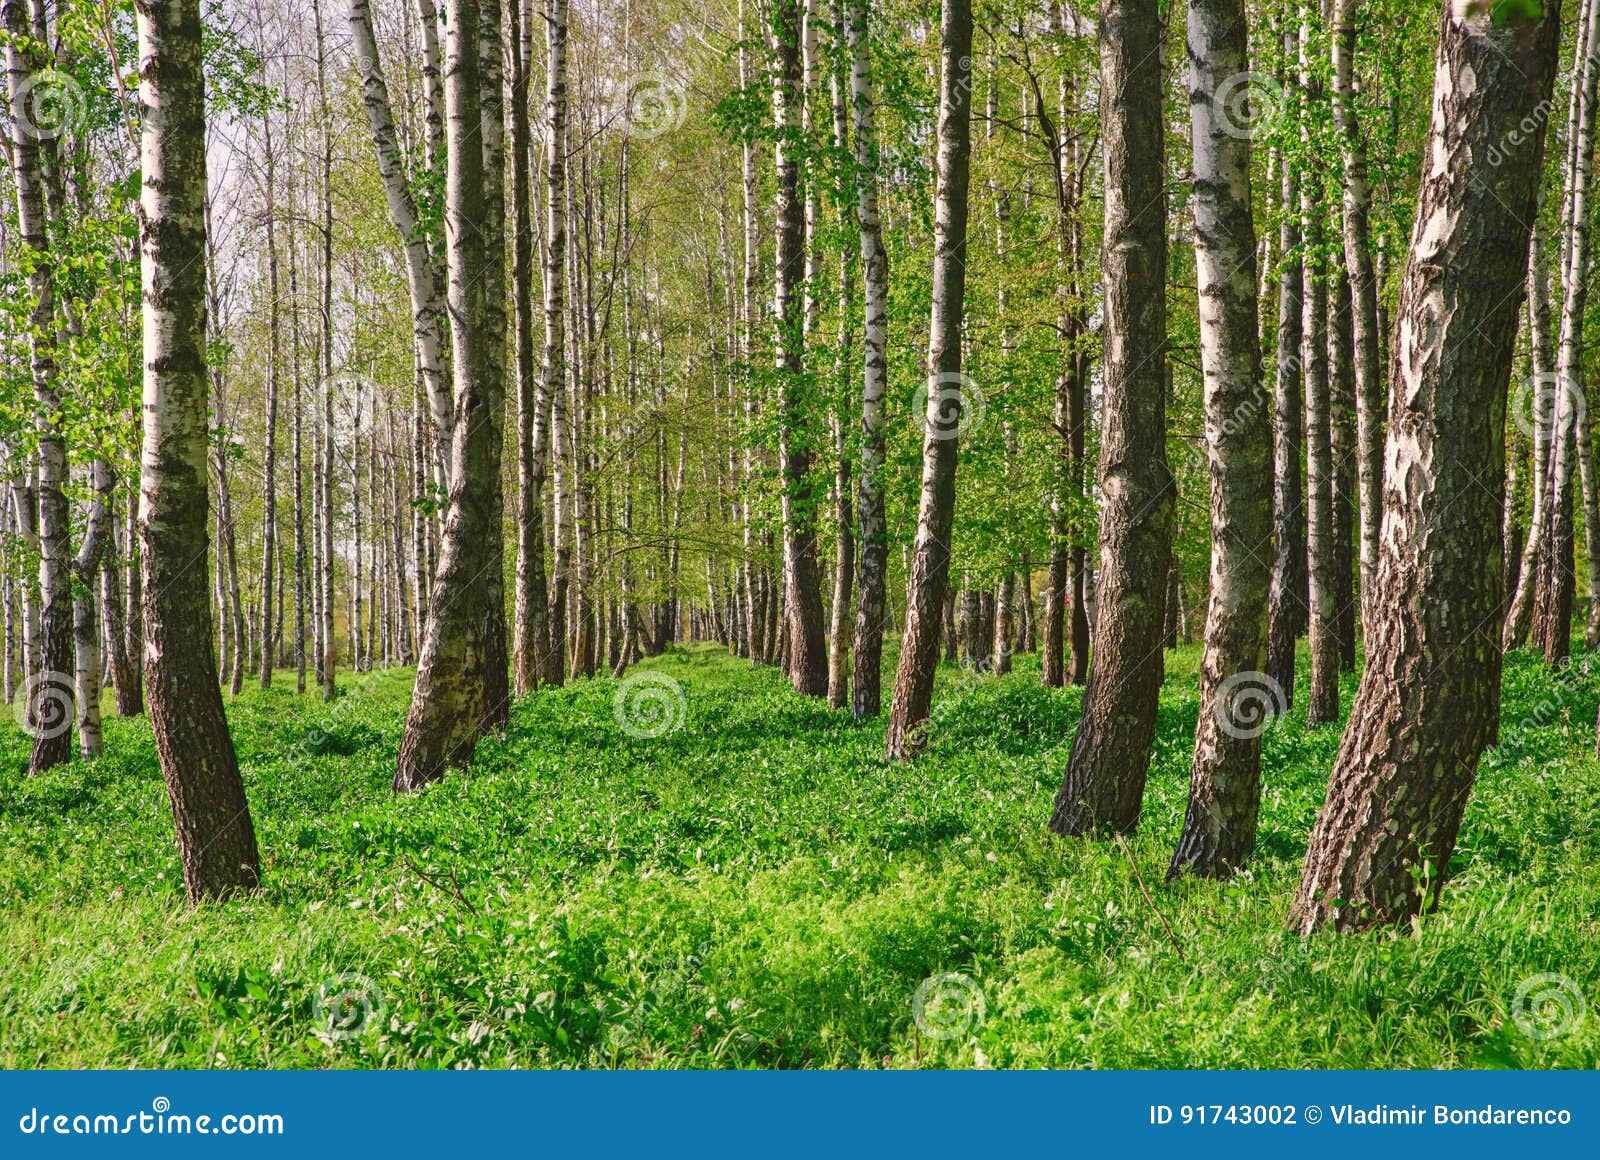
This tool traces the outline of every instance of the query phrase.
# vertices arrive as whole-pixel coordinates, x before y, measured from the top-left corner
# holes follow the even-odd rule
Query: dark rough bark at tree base
[[[205,228],[206,166],[200,6],[197,0],[139,0],[141,68],[145,111],[142,130],[143,214],[141,233],[145,322],[144,417],[139,528],[142,540],[146,680],[153,733],[174,816],[187,893],[191,902],[221,898],[259,885],[259,861],[253,827],[217,683],[208,585],[208,391],[205,324]]]
[[[1105,829],[1128,832],[1138,823],[1154,734],[1162,667],[1162,633],[1176,491],[1165,453],[1166,339],[1165,281],[1167,252],[1160,18],[1157,0],[1102,0],[1100,15],[1102,149],[1105,155],[1104,330],[1104,407],[1100,471],[1104,499],[1097,613],[1083,710],[1049,827],[1059,835],[1084,835]]]
[[[1444,4],[1430,135],[1409,258],[1402,284],[1392,367],[1382,530],[1366,665],[1325,801],[1312,836],[1290,924],[1303,934],[1324,927],[1352,929],[1402,920],[1438,900],[1482,753],[1493,734],[1500,684],[1499,609],[1506,403],[1544,135],[1539,111],[1549,99],[1559,34],[1559,2],[1545,0],[1542,18],[1515,15],[1498,26],[1485,9],[1457,17],[1455,3]],[[1499,167],[1486,162],[1492,146],[1506,153]]]

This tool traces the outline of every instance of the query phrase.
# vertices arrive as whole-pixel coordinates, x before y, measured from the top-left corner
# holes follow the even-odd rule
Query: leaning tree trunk
[[[924,744],[939,653],[942,611],[948,586],[959,432],[964,392],[961,335],[965,298],[970,149],[972,8],[970,0],[942,0],[940,35],[941,61],[934,251],[927,396],[924,417],[923,466],[918,524],[908,578],[906,618],[887,732],[887,754],[893,758],[910,757]]]
[[[1271,541],[1273,431],[1261,390],[1256,277],[1256,236],[1251,207],[1251,142],[1232,125],[1221,98],[1227,78],[1248,73],[1247,28],[1243,0],[1190,0],[1188,11],[1189,83],[1194,161],[1194,208],[1204,397],[1211,482],[1211,588],[1188,813],[1168,877],[1189,873],[1225,876],[1242,866],[1253,853],[1260,799],[1260,739],[1267,723],[1262,672],[1271,563],[1261,547]]]
[[[258,886],[259,863],[254,831],[217,683],[207,582],[208,473],[205,218],[207,177],[201,11],[198,0],[138,0],[141,129],[141,237],[144,331],[143,433],[139,525],[142,542],[146,679],[154,738],[172,807],[188,897],[194,903]]]
[[[1165,292],[1167,254],[1161,29],[1158,0],[1102,0],[1100,15],[1101,61],[1100,105],[1105,173],[1103,422],[1099,471],[1102,495],[1101,558],[1089,674],[1081,716],[1049,827],[1060,835],[1086,835],[1100,828],[1129,831],[1138,823],[1154,735],[1163,661],[1161,648],[1176,492],[1166,455],[1167,346]]]
[[[1545,133],[1537,111],[1550,96],[1559,36],[1559,1],[1545,0],[1542,17],[1495,14],[1446,2],[1439,41],[1430,135],[1407,268],[1402,281],[1391,381],[1383,519],[1366,665],[1322,810],[1315,827],[1290,921],[1303,934],[1321,927],[1352,929],[1404,919],[1438,900],[1482,752],[1493,738],[1501,671],[1498,619],[1506,398]],[[1502,166],[1487,160],[1496,147],[1506,154]]]
[[[449,154],[446,189],[448,292],[455,392],[449,471],[449,503],[416,680],[393,783],[394,792],[409,792],[471,764],[484,708],[486,623],[481,581],[494,506],[490,491],[500,484],[484,470],[495,451],[488,446],[498,431],[482,376],[487,338],[484,329],[484,162],[481,135],[478,0],[452,0],[448,5],[446,87]]]
[[[1549,534],[1549,508],[1546,501],[1549,494],[1554,397],[1554,357],[1551,350],[1549,285],[1544,253],[1542,225],[1535,214],[1528,258],[1528,315],[1531,379],[1530,416],[1532,427],[1531,500],[1528,533],[1517,569],[1514,594],[1509,596],[1501,644],[1504,650],[1521,647],[1527,640],[1537,586],[1539,564],[1544,555]]]
[[[827,696],[827,661],[817,547],[815,501],[810,480],[812,456],[808,393],[804,381],[803,271],[805,266],[805,222],[800,187],[800,135],[804,134],[800,51],[802,6],[799,0],[776,0],[772,20],[777,62],[774,78],[774,106],[777,206],[775,307],[777,361],[780,383],[780,444],[785,591],[791,680],[798,691],[815,696]]]
[[[348,15],[372,140],[392,222],[402,241],[412,312],[414,355],[441,440],[449,440],[452,404],[447,361],[443,351],[440,292],[436,282],[428,238],[405,172],[403,156],[395,128],[388,89],[378,53],[369,0],[348,0]]]
[[[27,673],[26,710],[33,744],[28,773],[32,776],[70,759],[74,678],[70,533],[70,516],[65,489],[68,482],[57,359],[54,279],[40,138],[35,129],[35,103],[42,100],[26,44],[34,30],[26,0],[4,0],[3,17],[7,34],[6,55],[13,134],[9,160],[16,184],[18,225],[23,244],[31,253],[27,282],[31,303],[28,324],[37,436],[37,472],[39,573],[42,610],[37,668]]]
[[[875,716],[880,712],[882,649],[886,601],[887,535],[883,475],[885,452],[884,405],[887,377],[888,269],[878,210],[878,164],[875,103],[868,32],[869,6],[866,0],[853,0],[850,12],[851,83],[857,192],[857,209],[864,288],[864,338],[860,467],[858,502],[857,610],[854,635],[856,654],[852,675],[852,709],[856,718]]]

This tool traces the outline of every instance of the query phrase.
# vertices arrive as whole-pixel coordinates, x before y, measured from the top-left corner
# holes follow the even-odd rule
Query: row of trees
[[[625,665],[688,636],[715,639],[859,717],[880,713],[885,632],[899,633],[886,748],[907,759],[923,745],[941,655],[1003,673],[1016,650],[1039,648],[1045,684],[1088,684],[1051,828],[1080,836],[1138,824],[1166,645],[1186,632],[1190,605],[1208,609],[1191,804],[1171,873],[1230,874],[1251,856],[1261,789],[1260,731],[1239,723],[1255,691],[1287,710],[1298,634],[1309,633],[1311,722],[1338,720],[1338,674],[1368,660],[1295,912],[1305,930],[1407,915],[1439,890],[1480,753],[1496,734],[1500,651],[1529,633],[1552,661],[1565,659],[1575,586],[1575,507],[1593,560],[1600,523],[1581,373],[1597,58],[1595,0],[1579,0],[1563,157],[1544,162],[1562,23],[1556,3],[1448,4],[1437,26],[1400,3],[1105,0],[1094,15],[1063,5],[941,3],[770,0],[719,13],[557,0],[350,1],[337,24],[317,2],[258,0],[208,14],[209,154],[227,160],[202,189],[200,245],[179,276],[162,277],[147,190],[167,188],[153,150],[152,34],[103,4],[62,10],[5,4],[16,210],[1,263],[17,289],[7,319],[7,405],[6,683],[25,675],[39,770],[68,758],[71,730],[42,726],[49,687],[68,685],[84,753],[97,752],[100,672],[134,714],[147,681],[158,737],[173,736],[172,698],[203,694],[160,662],[160,600],[206,614],[202,661],[237,691],[287,665],[334,697],[337,667],[416,662],[417,680],[393,786],[407,792],[471,762],[477,738],[506,726],[512,696]],[[200,385],[165,386],[200,450],[174,591],[150,531],[152,394],[168,367],[150,319],[157,284],[204,326]],[[194,896],[253,882],[254,847],[235,766],[188,761],[162,743]],[[190,727],[226,734],[207,694]],[[1192,213],[1169,206],[1174,179],[1192,183]],[[1506,443],[1507,385],[1520,360],[1516,416]],[[143,87],[129,92],[120,61],[137,51]],[[143,292],[144,340],[129,335]]]

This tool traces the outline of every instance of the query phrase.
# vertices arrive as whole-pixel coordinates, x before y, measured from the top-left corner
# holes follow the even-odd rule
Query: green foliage
[[[517,704],[507,736],[481,746],[478,769],[405,799],[387,791],[410,685],[404,672],[364,678],[332,707],[293,695],[292,679],[229,707],[266,864],[260,898],[190,911],[184,903],[163,788],[146,723],[108,720],[108,758],[21,780],[25,738],[9,728],[0,744],[9,782],[0,803],[1,1066],[322,1067],[624,1066],[1595,1067],[1600,1030],[1592,1016],[1564,1038],[1528,1039],[1511,1018],[1520,981],[1554,971],[1587,985],[1600,968],[1593,928],[1600,887],[1592,846],[1600,814],[1600,766],[1588,753],[1596,700],[1587,677],[1554,681],[1533,658],[1513,656],[1506,679],[1505,744],[1485,761],[1442,908],[1409,931],[1297,940],[1284,935],[1283,918],[1340,733],[1305,729],[1298,714],[1267,735],[1259,857],[1234,883],[1160,883],[1184,811],[1196,702],[1195,649],[1171,655],[1143,829],[1128,845],[1056,841],[1043,830],[1077,716],[1080,692],[1039,689],[1031,657],[1008,679],[943,670],[929,752],[914,766],[882,762],[882,723],[857,724],[789,691],[777,675],[707,650],[671,654],[646,670],[683,687],[684,726],[654,739],[629,736],[617,722],[618,681],[545,690]],[[950,1041],[918,1033],[911,998],[925,979],[951,972],[967,975],[984,995],[986,1017]],[[353,995],[358,1033],[345,1036],[325,1018],[327,994]]]
[[[1544,14],[1544,8],[1541,0],[1497,0],[1491,14],[1492,21],[1497,26],[1503,26],[1515,20],[1531,21],[1540,19]]]

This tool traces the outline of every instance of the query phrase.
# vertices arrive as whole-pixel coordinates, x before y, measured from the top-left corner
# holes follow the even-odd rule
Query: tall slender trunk
[[[919,516],[907,587],[907,609],[887,736],[887,754],[895,759],[913,756],[925,743],[941,634],[941,613],[948,585],[960,424],[967,381],[961,370],[966,277],[973,19],[970,0],[942,0],[940,36],[941,65],[932,297]]]
[[[1126,831],[1137,825],[1150,758],[1162,672],[1163,593],[1170,563],[1175,491],[1166,455],[1167,334],[1165,298],[1167,239],[1160,12],[1157,0],[1102,0],[1100,15],[1100,79],[1101,143],[1105,166],[1103,426],[1099,469],[1103,499],[1097,616],[1083,709],[1049,827],[1060,835],[1085,835],[1103,828]]]
[[[1301,237],[1299,227],[1300,173],[1297,161],[1285,154],[1280,175],[1281,224],[1278,249],[1285,256],[1278,283],[1275,385],[1273,395],[1274,423],[1274,558],[1270,590],[1266,673],[1273,687],[1282,690],[1281,704],[1285,712],[1293,703],[1297,636],[1308,612],[1303,603],[1306,565],[1304,492],[1302,478],[1303,408],[1301,346],[1303,315],[1303,263],[1299,256]],[[1283,40],[1285,54],[1295,34],[1286,30]]]
[[[545,0],[547,56],[545,115],[545,253],[543,274],[544,344],[540,380],[531,415],[519,415],[519,423],[533,425],[530,449],[531,490],[537,498],[544,481],[547,457],[552,453],[557,459],[558,482],[564,483],[566,472],[559,466],[562,402],[565,396],[565,326],[567,167],[567,96],[566,63],[567,9],[565,0]],[[542,598],[544,603],[544,639],[537,644],[540,650],[539,676],[558,685],[564,680],[564,597],[568,559],[563,535],[567,501],[558,486],[555,502],[555,582],[547,594],[540,595],[544,575],[530,571],[527,599]],[[550,432],[550,450],[546,450],[546,430]],[[530,621],[539,616],[530,610]]]
[[[1584,326],[1592,273],[1590,269],[1593,174],[1597,115],[1600,93],[1600,0],[1590,0],[1586,29],[1587,41],[1581,63],[1581,111],[1574,143],[1567,245],[1562,279],[1563,297],[1557,351],[1557,379],[1562,395],[1569,398],[1579,470],[1585,556],[1588,563],[1589,605],[1585,645],[1592,650],[1600,640],[1600,521],[1600,481],[1595,478],[1594,427],[1584,366]]]
[[[514,613],[513,671],[515,692],[525,694],[537,689],[541,655],[547,635],[548,595],[544,555],[543,483],[547,450],[547,388],[534,355],[533,268],[537,255],[532,220],[531,126],[528,107],[533,48],[533,0],[513,0],[508,10],[515,18],[516,64],[512,82],[511,158],[513,243],[512,284],[515,301],[514,347],[517,377],[518,529]],[[546,89],[560,86],[560,105],[565,102],[563,0],[555,0],[557,12],[545,14],[547,36],[551,42]],[[547,172],[553,167],[548,154],[559,151],[565,112],[551,110],[547,91],[547,122],[551,136],[545,143]],[[551,289],[548,263],[545,274],[545,293]],[[546,239],[557,233],[552,220]],[[560,166],[565,159],[557,156],[553,165]],[[559,54],[554,42],[562,39]]]
[[[1430,132],[1407,267],[1401,285],[1385,462],[1384,513],[1365,668],[1322,809],[1314,830],[1289,923],[1304,934],[1321,927],[1350,929],[1403,920],[1436,901],[1448,871],[1481,753],[1494,734],[1501,672],[1498,619],[1505,404],[1545,133],[1537,111],[1550,95],[1559,35],[1559,0],[1545,0],[1540,17],[1443,4]],[[1495,147],[1507,155],[1499,167],[1487,161]]]
[[[1306,529],[1309,587],[1311,678],[1306,720],[1310,727],[1337,721],[1339,713],[1339,650],[1334,513],[1334,471],[1331,436],[1331,405],[1328,357],[1329,270],[1321,256],[1324,208],[1315,172],[1307,172],[1301,184],[1301,227],[1305,242],[1302,343],[1301,347],[1305,394],[1307,508]],[[1306,106],[1301,142],[1310,141],[1310,122],[1320,101],[1321,89],[1314,63],[1315,49],[1311,9],[1303,6],[1299,35],[1299,65]]]
[[[414,355],[441,439],[449,440],[452,404],[447,361],[443,351],[442,306],[427,236],[408,183],[373,28],[369,0],[348,0],[348,18],[363,88],[363,98],[391,220],[401,238],[411,301]]]
[[[262,117],[265,172],[264,191],[265,242],[268,273],[268,355],[263,478],[263,564],[261,577],[263,640],[260,656],[260,687],[264,690],[271,687],[275,658],[273,628],[276,588],[275,564],[278,550],[277,535],[277,435],[279,414],[281,329],[279,308],[280,286],[276,228],[277,208],[276,154],[272,132],[272,113],[269,109]],[[258,24],[265,30],[259,5],[256,12]]]
[[[109,504],[110,539],[103,557],[99,584],[112,683],[119,717],[131,717],[143,714],[142,685],[138,677],[140,659],[130,649],[127,601],[123,583],[124,568],[130,560],[137,560],[128,535],[137,538],[136,528],[121,517],[122,487],[112,489]]]
[[[137,0],[141,107],[141,239],[144,333],[143,430],[139,524],[142,543],[146,675],[153,733],[173,812],[187,893],[194,903],[256,888],[260,875],[254,831],[216,680],[207,584],[207,471],[208,383],[206,363],[206,164],[201,14],[199,0]]]
[[[488,446],[498,433],[483,375],[488,339],[484,329],[484,160],[480,76],[480,11],[478,0],[449,0],[447,7],[446,90],[448,117],[447,218],[448,313],[451,323],[455,400],[449,468],[450,490],[441,551],[414,688],[393,785],[395,792],[410,792],[472,762],[485,706],[486,621],[481,578],[490,539],[489,523],[496,509],[490,492],[499,488],[499,477],[484,470],[496,461],[497,450]]]
[[[245,622],[238,564],[237,537],[232,507],[231,477],[229,469],[233,439],[230,414],[225,393],[226,377],[225,355],[220,355],[209,366],[218,440],[213,450],[217,495],[217,528],[219,544],[218,581],[220,614],[226,627],[223,676],[228,682],[231,695],[237,696],[242,692],[246,663]],[[211,341],[220,347],[221,289],[208,202],[205,212],[207,245],[206,270],[208,293],[207,323],[211,332]]]
[[[852,265],[848,249],[840,249],[836,295],[839,317],[838,344],[830,409],[835,461],[834,496],[836,552],[829,632],[828,698],[831,709],[844,710],[850,702],[849,666],[855,574],[853,479],[846,419],[840,407],[848,408],[853,332],[853,296]],[[841,159],[849,154],[849,69],[843,0],[830,0],[831,51],[830,86],[834,151]],[[848,214],[845,197],[849,187],[844,178],[844,161],[836,161],[835,202],[841,215]],[[841,234],[848,228],[841,220]]]
[[[1335,622],[1341,669],[1354,672],[1356,665],[1357,607],[1355,543],[1359,518],[1359,473],[1356,432],[1358,404],[1354,374],[1351,282],[1344,268],[1338,266],[1331,282],[1328,336],[1330,456],[1332,471],[1333,590],[1335,606]]]
[[[101,630],[98,581],[111,534],[112,520],[111,498],[116,484],[110,466],[101,458],[89,464],[89,482],[93,497],[90,502],[84,537],[72,566],[77,588],[74,601],[74,630],[77,708],[81,755],[87,759],[100,757],[104,747],[101,726]]]
[[[1273,437],[1260,372],[1256,271],[1256,236],[1251,203],[1251,141],[1232,126],[1221,98],[1227,78],[1248,73],[1248,34],[1243,0],[1190,0],[1187,20],[1190,100],[1194,165],[1194,209],[1202,363],[1211,490],[1211,589],[1200,684],[1201,712],[1196,730],[1189,807],[1168,877],[1189,873],[1228,876],[1253,854],[1260,799],[1261,736],[1267,723],[1261,693],[1271,567],[1261,547],[1271,539]]]
[[[779,374],[779,411],[786,630],[790,640],[790,678],[798,692],[825,697],[827,690],[827,667],[816,531],[816,502],[810,479],[814,436],[809,418],[812,408],[804,380],[805,215],[800,158],[805,154],[801,42],[804,29],[801,0],[774,0],[772,34],[777,63],[773,83],[776,178],[776,256],[774,297],[776,361]]]
[[[499,733],[509,725],[511,693],[508,629],[505,612],[504,547],[504,490],[502,479],[506,383],[507,313],[506,284],[507,249],[505,191],[504,4],[521,0],[480,0],[481,21],[479,26],[480,136],[482,153],[483,213],[482,393],[484,400],[481,421],[487,424],[482,457],[472,468],[482,473],[487,509],[486,539],[478,578],[485,636],[483,714],[479,725],[482,733]]]
[[[294,167],[289,166],[288,200],[291,210],[286,223],[289,277],[290,353],[293,395],[291,445],[293,476],[293,492],[296,692],[303,695],[307,686],[308,657],[307,646],[308,589],[309,584],[304,451],[304,394],[301,370],[301,342],[299,274],[299,260],[296,223],[299,213]]]
[[[13,133],[9,160],[16,185],[18,226],[23,245],[32,253],[27,282],[31,303],[28,326],[37,436],[37,528],[41,613],[37,666],[28,675],[27,711],[34,738],[28,773],[32,776],[70,759],[72,719],[69,710],[75,685],[69,512],[65,489],[68,481],[58,369],[54,271],[40,137],[34,132],[31,99],[36,73],[25,44],[35,33],[26,0],[5,0],[2,17],[7,31],[6,56]]]
[[[880,712],[882,649],[886,604],[887,536],[883,474],[885,454],[884,401],[887,379],[888,269],[878,207],[878,138],[869,31],[870,7],[867,0],[851,0],[849,29],[855,164],[864,310],[860,470],[857,509],[859,525],[857,566],[856,659],[852,676],[852,707],[855,718],[875,716]]]
[[[1549,664],[1556,665],[1568,659],[1575,581],[1573,505],[1576,470],[1583,463],[1578,444],[1581,409],[1586,411],[1583,384],[1566,374],[1571,356],[1558,339],[1554,385],[1553,457],[1550,530],[1543,563],[1534,638]],[[1594,99],[1596,75],[1595,46],[1600,27],[1594,2],[1581,3],[1568,121],[1567,160],[1561,222],[1560,280],[1563,293],[1560,332],[1563,338],[1570,332],[1569,305],[1573,252],[1579,236],[1575,211],[1587,194],[1580,195],[1580,185],[1586,185],[1594,138]]]
[[[333,262],[332,205],[332,128],[326,80],[326,51],[320,4],[313,4],[319,118],[321,131],[321,213],[320,314],[322,353],[322,378],[319,389],[317,425],[319,458],[315,504],[319,512],[317,577],[319,629],[318,673],[324,702],[330,702],[336,698],[336,649],[334,633],[334,536],[333,531],[334,419],[333,313],[332,306]]]
[[[1374,267],[1370,231],[1371,197],[1366,150],[1355,105],[1354,62],[1356,37],[1355,0],[1333,0],[1333,104],[1342,146],[1343,250],[1350,283],[1352,305],[1353,369],[1356,396],[1360,590],[1363,630],[1373,614],[1368,604],[1377,560],[1383,466],[1383,388],[1379,356],[1378,288]]]
[[[1554,356],[1551,345],[1549,285],[1541,221],[1536,214],[1532,224],[1528,265],[1528,325],[1530,357],[1530,417],[1532,425],[1531,503],[1527,538],[1523,545],[1514,589],[1509,598],[1502,638],[1502,649],[1520,648],[1526,642],[1533,613],[1541,560],[1545,557],[1550,531],[1550,507],[1552,428],[1555,406]]]

